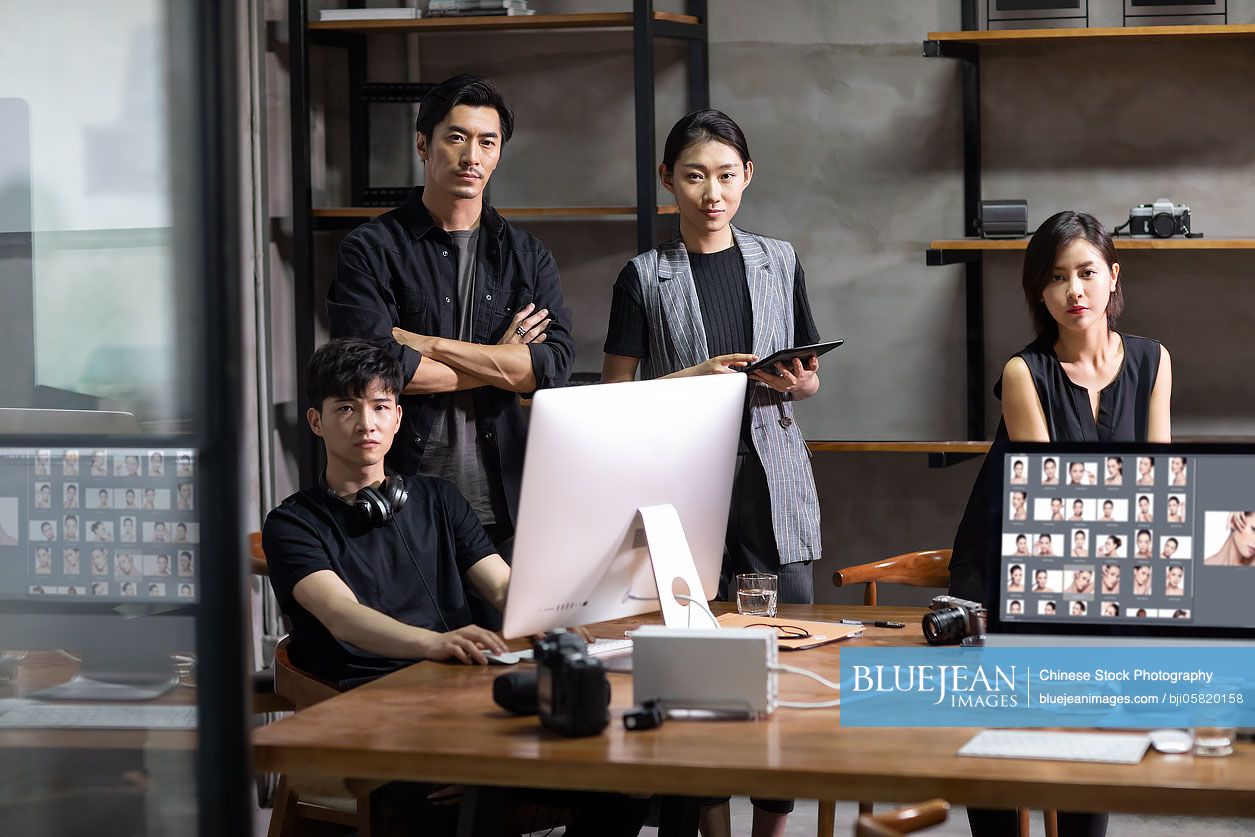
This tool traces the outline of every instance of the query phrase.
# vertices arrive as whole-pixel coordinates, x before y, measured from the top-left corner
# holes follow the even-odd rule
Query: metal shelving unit
[[[634,59],[633,86],[635,107],[636,201],[634,207],[521,207],[508,210],[513,217],[574,218],[635,217],[638,251],[642,252],[656,245],[658,216],[673,213],[673,208],[658,206],[654,75],[655,43],[660,38],[687,41],[688,109],[709,107],[707,0],[686,0],[684,14],[654,11],[654,0],[633,0],[631,12],[423,19],[399,21],[359,21],[309,22],[309,0],[289,0],[288,14],[293,212],[293,267],[295,287],[296,367],[303,370],[314,349],[317,301],[313,279],[313,237],[316,231],[361,223],[399,200],[397,192],[369,185],[369,103],[376,100],[417,101],[425,87],[412,82],[373,82],[367,80],[366,51],[368,38],[414,34],[434,37],[447,32],[475,32],[508,36],[541,31],[620,30],[631,33]],[[312,204],[309,71],[311,45],[346,49],[348,54],[350,141],[349,189],[353,206],[316,208]],[[317,451],[307,431],[299,433],[298,458],[303,485],[312,481],[319,466]]]
[[[923,44],[923,56],[958,59],[961,65],[962,131],[964,178],[964,234],[973,233],[981,194],[981,166],[980,63],[982,48],[1012,49],[1021,46],[1079,43],[1104,44],[1133,41],[1159,42],[1170,40],[1209,43],[1220,39],[1255,38],[1255,25],[1246,24],[1126,27],[1122,28],[1075,28],[979,31],[978,0],[962,0],[961,32],[930,32]],[[967,415],[968,440],[981,440],[986,436],[983,304],[983,256],[985,252],[1023,250],[1028,240],[988,240],[965,238],[931,242],[926,254],[927,265],[963,264],[965,272]],[[1123,239],[1116,239],[1116,246],[1123,250],[1255,250],[1255,239]]]

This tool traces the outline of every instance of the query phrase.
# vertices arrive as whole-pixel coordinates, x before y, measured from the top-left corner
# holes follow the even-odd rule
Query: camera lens
[[[1175,218],[1169,213],[1160,212],[1155,214],[1151,220],[1150,227],[1152,235],[1158,238],[1170,238],[1175,234],[1177,226]]]
[[[923,616],[922,628],[925,639],[931,645],[957,644],[968,634],[966,614],[962,608],[952,607],[935,611],[931,611]]]

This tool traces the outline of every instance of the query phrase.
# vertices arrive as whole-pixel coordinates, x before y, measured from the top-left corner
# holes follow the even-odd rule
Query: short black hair
[[[337,338],[329,341],[315,351],[306,368],[305,375],[306,392],[312,407],[319,411],[327,398],[362,397],[373,381],[380,380],[386,392],[399,396],[404,386],[401,362],[377,344],[361,338]]]
[[[692,144],[712,140],[725,143],[736,151],[745,165],[751,161],[747,140],[740,126],[726,114],[716,109],[703,109],[690,112],[675,123],[665,140],[662,164],[668,172],[672,171],[681,153]]]
[[[423,97],[415,125],[416,132],[423,135],[428,142],[432,141],[434,129],[454,107],[461,105],[490,107],[496,110],[500,119],[503,145],[511,139],[514,126],[514,115],[508,100],[494,82],[485,78],[468,74],[458,74],[440,83]]]

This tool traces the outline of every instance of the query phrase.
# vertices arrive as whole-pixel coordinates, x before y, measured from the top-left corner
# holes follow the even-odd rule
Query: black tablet
[[[774,365],[778,362],[789,364],[796,358],[807,359],[813,356],[817,357],[842,345],[845,340],[835,340],[781,350],[774,353],[767,357],[745,367],[740,370],[747,373],[762,370],[774,373]]]

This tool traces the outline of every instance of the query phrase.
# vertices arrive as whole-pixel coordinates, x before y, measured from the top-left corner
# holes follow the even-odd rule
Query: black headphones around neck
[[[408,493],[403,477],[389,472],[379,486],[364,486],[357,491],[355,499],[351,502],[344,501],[338,494],[327,485],[324,472],[319,475],[319,483],[330,495],[348,504],[359,521],[375,527],[386,526],[404,506],[408,498]]]

